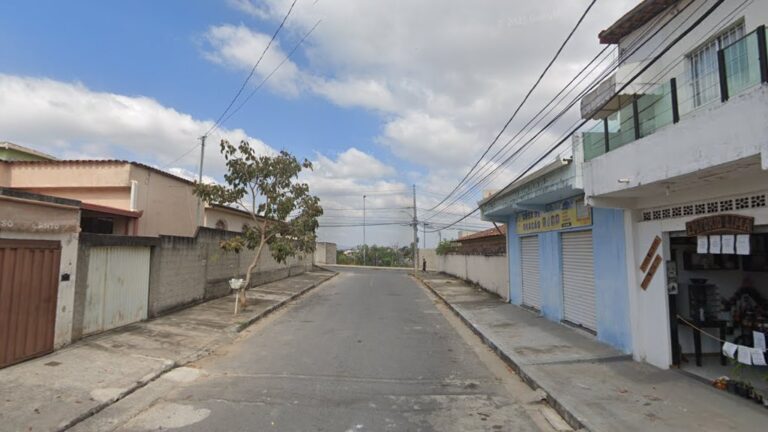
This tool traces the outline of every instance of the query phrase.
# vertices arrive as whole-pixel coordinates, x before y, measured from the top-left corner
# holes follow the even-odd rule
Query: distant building
[[[323,264],[337,264],[336,256],[337,252],[337,247],[335,243],[323,242],[317,242],[314,254],[314,263],[322,265]]]
[[[482,231],[462,236],[456,240],[460,245],[456,253],[464,255],[483,255],[487,256],[498,255],[506,255],[506,225],[500,225],[499,228],[495,227]]]

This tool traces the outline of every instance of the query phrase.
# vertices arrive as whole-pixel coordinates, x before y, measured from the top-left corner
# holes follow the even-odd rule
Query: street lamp
[[[367,265],[366,264],[366,248],[367,250],[366,243],[366,216],[365,203],[366,195],[363,195],[363,266]]]

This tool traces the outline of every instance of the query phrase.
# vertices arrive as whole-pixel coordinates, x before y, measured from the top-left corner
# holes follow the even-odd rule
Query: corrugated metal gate
[[[48,353],[53,350],[61,248],[60,243],[56,241],[16,240],[0,240],[0,368],[5,366]]]
[[[108,246],[106,247],[93,247],[90,251],[88,267],[86,299],[83,320],[83,335],[92,334],[146,319],[147,315],[149,285],[150,247],[118,246]]]
[[[522,292],[524,305],[540,309],[541,304],[540,285],[540,279],[539,274],[540,270],[539,259],[539,240],[537,235],[526,237],[521,238],[521,242]]]
[[[562,233],[563,286],[564,306],[564,318],[568,321],[594,331],[596,330],[594,263],[592,230]]]

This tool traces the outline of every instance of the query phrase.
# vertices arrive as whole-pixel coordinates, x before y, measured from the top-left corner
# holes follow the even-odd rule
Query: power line
[[[560,46],[553,57],[539,76],[534,84],[529,90],[521,102],[496,136],[480,157],[465,175],[464,177],[451,192],[436,205],[431,208],[432,211],[447,200],[455,191],[459,189],[464,182],[500,138],[520,111],[524,105],[543,79],[546,74],[561,54],[567,44],[578,29],[585,18],[595,4],[597,0],[592,0],[566,38]]]
[[[266,83],[293,55],[303,43],[319,25],[322,20],[318,20],[316,24],[296,43],[292,49],[272,71],[262,79],[262,80],[237,107],[222,120],[220,115],[219,120],[212,125],[204,135],[207,136],[220,127],[223,123],[227,121],[245,105]],[[198,148],[201,144],[197,144],[163,167],[167,168],[184,158]],[[246,80],[243,86],[245,86],[252,76],[258,63],[257,62],[248,78]],[[277,34],[287,18],[287,14],[283,21],[273,37],[274,38]],[[230,104],[222,115],[226,114],[226,112],[231,106],[231,102]],[[238,93],[232,102],[237,99]],[[293,5],[290,6],[292,11]],[[268,44],[267,49],[270,48]]]
[[[663,25],[655,30],[654,34],[647,38],[645,37],[654,27],[649,25],[638,38],[626,47],[625,52],[621,55],[607,68],[596,77],[591,84],[583,90],[558,114],[536,135],[504,160],[500,167],[494,168],[474,185],[469,187],[466,191],[441,210],[442,211],[481,186],[490,182],[500,174],[499,169],[510,161],[516,159],[518,155],[526,150],[528,145],[535,141],[543,132],[564,115],[575,104],[585,95],[605,79],[612,71],[616,69],[622,60],[631,56],[651,40],[668,25],[681,13],[687,9],[693,2],[687,4]],[[509,147],[516,138],[522,138],[532,131],[532,128],[537,126],[581,84],[601,64],[609,57],[605,57],[580,79],[576,86],[572,88],[553,106],[547,110],[547,107],[553,103],[558,97],[578,76],[582,74],[589,65],[585,66],[547,105],[536,113],[523,128],[519,131],[480,168],[472,177],[479,176],[500,155],[503,159],[514,147]],[[652,24],[656,24],[666,16],[662,15],[653,20]],[[701,9],[702,5],[697,8],[696,12]],[[548,111],[541,117],[543,111]],[[663,44],[659,44],[656,48],[657,49]],[[495,175],[489,179],[490,174]],[[523,133],[527,127],[527,132]],[[670,35],[664,40],[669,39]]]
[[[298,0],[293,0],[288,11],[273,34],[268,43],[251,69],[248,75],[232,99],[213,125],[204,135],[206,136],[217,127],[224,117],[229,111],[240,96],[250,80],[253,76],[257,68],[265,56],[267,52],[277,37],[291,13],[297,1]]]
[[[619,94],[624,90],[641,75],[645,72],[673,47],[689,34],[713,13],[718,8],[723,4],[725,0],[718,0],[706,11],[690,26],[680,34],[660,52],[654,56],[652,60],[641,68],[641,70],[632,76],[630,80],[622,85],[615,93]],[[513,180],[509,183],[513,183],[521,178],[550,155],[574,133],[589,121],[583,119],[575,129],[566,134],[565,138],[557,142],[540,157],[531,164]],[[479,205],[476,208],[461,218],[455,221],[451,226],[462,221],[479,210]],[[600,108],[602,109],[609,102],[605,102]]]
[[[612,65],[602,73],[594,80],[592,84],[580,92],[574,99],[537,133],[530,139],[524,143],[508,157],[501,162],[499,166],[489,172],[474,185],[470,187],[463,193],[452,201],[451,205],[478,188],[496,178],[500,172],[499,170],[518,157],[522,153],[535,141],[539,138],[541,134],[562,117],[574,105],[586,94],[602,82],[605,77],[617,67]],[[675,19],[676,15],[655,31],[653,35],[646,39],[638,46],[634,43],[635,49],[626,54],[625,58],[631,56],[651,40],[669,24]],[[653,51],[661,47],[664,42],[670,38],[672,34],[669,34]],[[697,12],[704,6],[702,5],[683,22],[686,22]],[[518,132],[503,148],[508,147],[512,140],[520,134]],[[679,12],[683,11],[693,3],[689,3]],[[543,118],[536,122],[534,126],[539,124]],[[634,72],[640,66],[635,66]],[[542,112],[540,111],[534,118]]]
[[[235,109],[220,122],[219,126],[214,127],[209,133],[225,123],[241,109],[263,86],[295,53],[302,44],[315,30],[318,27],[322,20],[318,20],[312,28],[296,43],[292,49],[272,71],[266,76],[262,80],[249,94]]]

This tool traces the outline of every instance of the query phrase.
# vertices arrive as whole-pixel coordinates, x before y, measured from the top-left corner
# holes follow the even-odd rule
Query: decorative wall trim
[[[677,218],[684,217],[706,215],[743,210],[752,209],[763,208],[767,207],[767,202],[768,194],[764,193],[754,193],[746,195],[728,198],[720,198],[662,207],[641,210],[640,213],[642,222]]]

